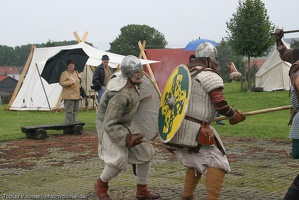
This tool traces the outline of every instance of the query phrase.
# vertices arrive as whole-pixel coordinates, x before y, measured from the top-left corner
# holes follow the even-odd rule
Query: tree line
[[[48,41],[48,42],[40,44],[30,44],[13,47],[8,46],[4,45],[0,45],[0,66],[10,66],[23,67],[25,64],[27,60],[29,54],[33,45],[39,48],[42,47],[50,47],[68,45],[77,44],[77,41],[68,41],[56,42],[49,40]]]

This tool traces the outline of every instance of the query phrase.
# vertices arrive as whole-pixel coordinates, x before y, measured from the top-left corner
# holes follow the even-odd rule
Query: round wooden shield
[[[133,119],[134,129],[141,133],[145,135],[145,136],[148,140],[152,140],[155,139],[158,134],[158,118],[159,110],[160,98],[159,94],[154,85],[152,80],[148,74],[144,73],[145,74],[142,79],[142,81],[139,87],[140,97],[140,101],[139,108]]]
[[[160,140],[165,143],[169,142],[175,135],[179,128],[185,116],[187,109],[188,102],[190,97],[191,87],[191,77],[188,68],[184,65],[180,65],[174,69],[169,77],[167,81],[161,98],[159,112],[158,120],[158,124]]]

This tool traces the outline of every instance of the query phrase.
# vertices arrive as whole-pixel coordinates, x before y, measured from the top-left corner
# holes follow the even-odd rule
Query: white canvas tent
[[[287,62],[281,60],[279,53],[276,48],[275,48],[267,59],[257,72],[255,75],[255,87],[258,88],[263,88],[263,91],[287,90],[291,89],[290,88],[290,79],[288,74],[291,66],[291,64]],[[289,46],[286,42],[285,44],[289,49]]]
[[[83,49],[90,57],[87,62],[84,70],[81,74],[83,81],[82,85],[85,90],[86,91],[90,90],[90,86],[92,85],[92,77],[93,71],[91,70],[91,66],[96,66],[101,64],[101,59],[102,55],[106,54],[110,57],[109,65],[115,69],[121,62],[124,56],[122,55],[106,52],[95,48],[81,41],[80,43],[73,45],[55,47],[37,48],[33,47],[31,51],[22,73],[18,84],[8,105],[8,110],[39,110],[46,111],[58,109],[62,105],[61,102],[60,95],[62,88],[58,83],[52,84],[48,84],[44,79],[40,77],[44,66],[47,59],[51,57],[63,49],[83,48]],[[142,64],[147,64],[159,62],[160,61],[145,60],[141,59]],[[85,102],[81,104],[85,107],[85,103]]]

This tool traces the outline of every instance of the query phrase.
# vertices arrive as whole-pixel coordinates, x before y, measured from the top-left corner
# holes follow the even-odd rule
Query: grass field
[[[3,111],[8,105],[4,105],[2,110],[0,110],[0,140],[8,140],[24,138],[25,134],[21,130],[21,126],[30,126],[46,124],[60,124],[64,122],[64,112],[54,112],[32,111]],[[84,130],[86,131],[95,130],[95,124],[96,110],[90,110],[88,111],[80,111],[78,115],[79,121],[85,122]],[[47,134],[62,134],[62,130],[47,130]]]
[[[217,130],[223,135],[232,136],[243,137],[266,138],[277,138],[282,139],[287,138],[291,127],[287,125],[289,121],[290,115],[290,110],[284,110],[282,111],[272,112],[268,113],[250,116],[243,122],[233,126],[216,126]],[[227,83],[225,87],[224,93],[230,105],[245,112],[269,108],[285,106],[290,104],[289,91],[260,92],[244,92],[240,91],[240,83]]]
[[[250,116],[243,122],[233,126],[229,125],[228,121],[223,121],[227,124],[223,126],[219,125],[214,126],[220,134],[225,136],[259,138],[270,138],[287,139],[290,128],[287,124],[288,124],[290,114],[290,110],[285,110],[274,112]],[[25,134],[21,132],[21,126],[28,126],[46,124],[50,124],[63,123],[64,119],[64,112],[57,112],[25,111],[17,112],[19,111],[4,111],[7,105],[3,105],[0,111],[0,140],[11,140],[24,138]],[[229,104],[235,108],[244,112],[248,112],[263,109],[290,105],[289,91],[261,92],[244,92],[240,90],[240,83],[229,83],[225,84],[224,93]],[[95,120],[96,114],[95,110],[90,110],[88,111],[80,111],[78,117],[79,121],[85,122],[84,131],[90,131],[95,130]],[[50,131],[49,129],[48,134],[62,134],[62,131]]]

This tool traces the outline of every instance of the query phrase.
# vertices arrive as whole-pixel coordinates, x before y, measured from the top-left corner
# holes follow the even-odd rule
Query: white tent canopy
[[[60,108],[61,102],[60,95],[62,88],[58,83],[53,84],[49,84],[42,78],[40,76],[44,67],[45,63],[47,59],[53,56],[63,49],[68,49],[81,48],[88,54],[90,58],[88,59],[84,70],[81,74],[83,80],[82,83],[83,87],[87,92],[92,84],[92,77],[93,73],[90,66],[96,66],[102,63],[101,56],[106,54],[110,57],[109,65],[115,69],[121,62],[124,56],[99,50],[83,42],[74,45],[62,46],[57,47],[35,48],[33,50],[33,54],[26,72],[22,72],[23,77],[19,79],[24,81],[18,84],[9,103],[8,108],[10,110],[42,110],[47,111]],[[160,61],[156,61],[140,59],[143,64],[147,64],[159,62]]]
[[[278,50],[277,51],[276,47],[264,63],[260,68],[255,75],[255,87],[258,88],[263,88],[263,91],[288,90],[290,89],[290,83],[289,72],[291,65],[290,63],[281,60]],[[287,47],[289,48],[288,44],[284,42]]]

